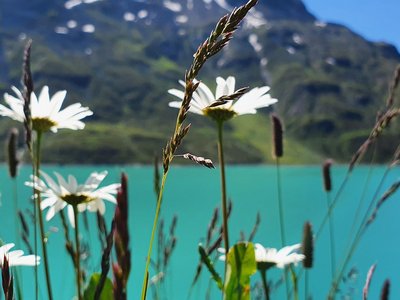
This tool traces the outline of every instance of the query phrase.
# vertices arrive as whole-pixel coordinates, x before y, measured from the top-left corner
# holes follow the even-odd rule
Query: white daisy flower
[[[33,187],[40,192],[43,199],[41,202],[41,210],[49,208],[46,215],[46,220],[48,221],[53,218],[55,214],[66,207],[68,211],[68,217],[73,228],[75,225],[73,206],[76,205],[80,213],[87,209],[91,212],[98,212],[103,215],[105,212],[105,204],[103,199],[116,204],[116,200],[115,196],[121,184],[112,184],[99,188],[99,186],[106,176],[108,171],[104,171],[99,173],[95,172],[91,173],[85,183],[79,185],[75,177],[70,174],[67,181],[59,173],[54,172],[57,182],[52,179],[49,175],[41,171],[40,173],[43,180],[31,175],[32,182],[25,182],[28,186]],[[32,180],[36,181],[35,185]]]
[[[293,251],[297,250],[301,248],[301,244],[297,244],[290,246],[283,247],[282,249],[278,250],[275,248],[266,248],[262,245],[256,242],[255,247],[255,255],[257,264],[260,266],[264,265],[266,267],[275,266],[282,269],[286,266],[292,264],[296,265],[306,257],[303,255]]]
[[[283,247],[282,249],[278,250],[275,248],[266,248],[262,245],[258,243],[255,243],[255,257],[257,264],[258,269],[263,269],[265,270],[271,267],[275,266],[282,269],[286,266],[292,264],[296,265],[305,258],[305,255],[294,252],[292,252],[301,248],[301,244],[297,244],[290,246]],[[217,250],[222,254],[219,258],[220,260],[225,261],[226,257],[224,248],[218,248]]]
[[[189,111],[197,114],[211,116],[213,119],[215,114],[223,113],[225,117],[224,121],[231,118],[236,115],[251,114],[255,114],[259,108],[267,107],[277,102],[278,100],[271,97],[269,93],[270,87],[266,86],[258,87],[254,88],[247,92],[235,101],[227,101],[227,103],[213,107],[209,106],[223,96],[232,95],[235,91],[235,77],[229,76],[226,80],[221,77],[217,77],[216,80],[217,85],[215,94],[203,83],[201,81],[197,89],[193,94]],[[168,92],[173,95],[181,99],[184,99],[184,91],[173,89],[168,90]],[[173,101],[169,103],[170,107],[180,108],[182,101]],[[185,87],[185,83],[182,81],[178,82]]]
[[[4,257],[6,257],[10,266],[34,266],[40,264],[40,257],[35,255],[29,255],[23,256],[24,252],[22,250],[18,250],[10,251],[8,251],[16,245],[12,243],[9,243],[2,246],[0,246],[0,270],[3,266],[4,261]]]
[[[48,86],[44,86],[39,95],[39,99],[32,91],[31,98],[31,108],[32,126],[34,130],[44,132],[50,130],[55,133],[59,129],[64,128],[76,130],[79,129],[83,129],[85,125],[81,120],[82,119],[93,114],[93,113],[88,107],[84,107],[79,103],[73,104],[61,110],[62,105],[66,95],[66,91],[57,91],[50,99]],[[9,117],[20,122],[24,122],[25,116],[23,108],[24,106],[24,101],[22,93],[15,87],[11,87],[17,97],[5,93],[4,98],[9,107],[0,104],[0,115]]]

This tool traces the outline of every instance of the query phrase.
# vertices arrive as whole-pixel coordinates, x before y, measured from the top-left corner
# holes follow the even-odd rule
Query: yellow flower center
[[[207,107],[202,110],[204,115],[209,117],[218,122],[224,122],[231,119],[232,118],[238,114],[232,110],[224,108],[215,107]]]
[[[38,132],[46,132],[50,130],[53,126],[57,125],[57,123],[47,118],[32,118],[32,129]]]
[[[95,200],[95,199],[84,194],[68,194],[63,196],[62,195],[61,199],[71,205],[75,206],[79,204],[91,202],[91,201]]]

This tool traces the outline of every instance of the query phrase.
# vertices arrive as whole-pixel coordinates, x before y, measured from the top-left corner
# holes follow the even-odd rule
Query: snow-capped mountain
[[[115,122],[115,117],[134,126],[156,127],[163,123],[156,115],[173,116],[166,104],[169,100],[166,91],[172,87],[177,87],[177,80],[182,78],[194,52],[215,25],[219,18],[244,2],[239,0],[150,0],[144,1],[122,0],[1,0],[0,8],[0,92],[9,91],[10,84],[19,84],[22,50],[27,38],[33,38],[32,66],[36,86],[47,84],[55,89],[67,89],[72,98],[85,99],[96,113],[94,119],[98,122]],[[249,14],[229,46],[206,64],[200,79],[213,85],[215,76],[235,75],[239,86],[272,85],[271,93],[280,100],[276,108],[287,120],[286,130],[295,137],[307,141],[311,135],[311,143],[318,146],[317,150],[330,155],[346,153],[359,137],[347,134],[349,129],[359,132],[374,120],[376,111],[386,95],[387,83],[400,57],[395,47],[387,44],[369,42],[343,26],[321,22],[308,12],[301,0],[261,0]],[[328,146],[330,136],[341,141],[338,149]]]

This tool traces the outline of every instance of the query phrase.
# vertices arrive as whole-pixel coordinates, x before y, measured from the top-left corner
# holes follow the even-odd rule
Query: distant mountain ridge
[[[232,0],[162,0],[135,1],[87,0],[50,1],[41,0],[2,0],[0,7],[0,92],[10,92],[9,86],[19,83],[22,48],[28,37],[33,39],[32,67],[36,88],[48,83],[51,92],[67,88],[69,101],[78,100],[91,107],[95,113],[86,131],[78,134],[89,140],[88,145],[77,145],[68,132],[51,138],[47,145],[49,161],[74,162],[81,159],[73,147],[88,153],[94,149],[102,149],[100,155],[89,155],[88,162],[150,162],[152,153],[163,146],[176,112],[166,105],[173,98],[165,92],[172,87],[178,87],[177,80],[182,78],[194,52],[220,17],[235,6],[241,5],[244,1]],[[287,162],[319,160],[321,156],[331,156],[345,160],[365,136],[385,98],[389,79],[400,60],[400,55],[393,45],[369,42],[343,26],[321,22],[308,12],[301,0],[261,0],[251,12],[230,45],[206,65],[199,78],[212,86],[216,76],[236,75],[239,86],[272,85],[271,94],[280,100],[274,108],[285,120],[288,143],[300,151],[288,150],[294,154]],[[234,120],[227,136],[232,139],[228,160],[243,162],[260,162],[269,160],[268,140],[260,142],[250,134],[251,127]],[[198,143],[198,139],[206,137],[214,124],[201,118],[193,117],[193,137],[185,146],[188,151],[194,147],[203,155],[215,155],[214,143]],[[114,132],[129,127],[126,145],[117,144],[112,138],[125,138]],[[268,109],[259,116],[268,125]],[[251,118],[243,117],[250,124],[254,122]],[[119,127],[110,127],[117,122]]]

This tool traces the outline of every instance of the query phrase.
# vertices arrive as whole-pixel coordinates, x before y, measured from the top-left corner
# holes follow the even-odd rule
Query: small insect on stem
[[[215,168],[211,159],[207,159],[203,157],[192,155],[194,154],[187,153],[186,154],[180,155],[174,155],[177,157],[182,157],[186,159],[188,159],[208,168],[213,169]]]

